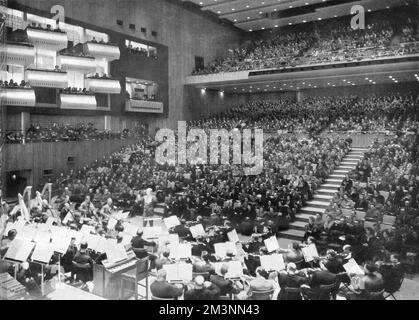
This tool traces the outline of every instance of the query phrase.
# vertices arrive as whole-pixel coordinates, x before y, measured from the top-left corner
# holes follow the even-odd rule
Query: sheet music
[[[143,230],[143,238],[146,239],[158,239],[160,235],[162,232],[162,228],[157,226],[155,227],[144,227]]]
[[[118,222],[118,220],[117,220],[112,217],[110,217],[108,221],[107,227],[109,230],[113,230]]]
[[[268,251],[268,252],[272,252],[277,250],[279,249],[279,245],[277,240],[275,236],[273,236],[269,238],[264,240],[265,245]]]
[[[240,242],[236,229],[233,229],[233,230],[227,233],[227,234],[229,241],[233,242],[235,243]]]
[[[34,239],[38,230],[35,227],[31,226],[25,226],[21,228],[20,228],[18,232],[17,231],[16,239],[21,239],[31,241]]]
[[[49,217],[45,223],[47,225],[52,226],[54,222],[55,224],[57,221],[57,219],[53,217]]]
[[[198,224],[193,226],[192,226],[189,228],[192,235],[195,239],[200,236],[205,236],[205,231],[202,224]]]
[[[19,230],[23,228],[24,227],[26,223],[25,220],[21,220],[23,219],[16,221],[13,223],[7,223],[6,227],[4,235],[5,234],[6,236],[9,231],[15,229],[19,234]]]
[[[166,278],[168,282],[177,282],[184,281],[189,282],[193,280],[192,273],[193,269],[192,264],[182,263],[178,263],[174,264],[169,264],[163,265],[163,269],[165,270],[167,274]]]
[[[33,240],[38,244],[45,244],[50,243],[51,239],[51,233],[50,231],[46,231],[38,230],[38,231],[35,236]]]
[[[363,275],[365,274],[364,272],[354,259],[352,258],[353,259],[349,259],[349,261],[345,264],[343,266],[346,272],[349,274]]]
[[[71,212],[68,212],[64,218],[62,222],[63,224],[67,224],[69,222],[75,221],[74,220]]]
[[[84,234],[90,234],[90,233],[95,231],[95,227],[89,225],[83,224],[80,230],[81,233]]]
[[[54,253],[54,245],[49,243],[43,243],[41,244],[37,244],[31,256],[31,260],[33,261],[40,262],[48,265]]]
[[[180,225],[180,222],[177,216],[171,216],[167,218],[165,218],[163,219],[165,226],[166,224],[167,229],[170,229],[175,226]]]
[[[125,222],[123,223],[124,231],[125,232],[133,236],[136,236],[137,232],[139,228],[136,226],[128,222]]]
[[[109,242],[108,242],[105,250],[107,257],[108,263],[111,265],[116,263],[127,259],[128,257],[127,253],[124,246],[121,244],[116,244]]]
[[[167,247],[170,249],[170,258],[175,259],[187,259],[192,257],[192,247],[190,243],[185,243],[181,244],[179,244],[175,245],[171,244]]]
[[[69,230],[68,232],[68,236],[72,238],[75,238],[75,243],[77,246],[81,243],[84,236],[84,234],[80,231],[73,230]],[[90,235],[90,232],[89,233]]]
[[[98,235],[90,234],[88,234],[84,236],[83,240],[86,241],[87,241],[88,247],[88,248],[95,251],[98,251],[96,250],[100,241],[102,237]]]
[[[113,242],[107,241],[109,240],[103,237],[99,237],[98,240],[98,242],[95,249],[94,250],[99,253],[105,253],[108,246],[108,244],[114,244]]]
[[[316,244],[310,244],[309,246],[305,247],[302,248],[302,252],[305,260],[306,262],[310,262],[314,260],[314,258],[318,258],[319,256],[317,249],[315,245]]]
[[[56,252],[60,254],[65,254],[67,251],[70,245],[71,241],[71,237],[67,236],[63,236],[54,238],[54,236],[52,242],[53,250]]]
[[[21,262],[27,261],[27,260],[35,245],[35,243],[26,240],[20,239],[14,239],[10,244],[10,245],[5,255],[5,259]]]
[[[262,268],[267,271],[278,271],[285,270],[285,265],[284,261],[283,256],[282,254],[274,254],[270,255],[266,255],[260,256],[260,260]]]
[[[216,255],[222,258],[226,257],[227,256],[227,252],[231,251],[235,257],[236,256],[238,255],[236,244],[233,242],[226,242],[224,243],[218,243],[214,244],[214,247]]]
[[[227,265],[228,267],[228,271],[225,276],[225,278],[239,278],[243,276],[243,267],[241,262],[239,261],[230,261],[228,262],[218,262],[214,263],[214,267],[217,274],[221,274],[221,272],[220,271],[223,265]]]

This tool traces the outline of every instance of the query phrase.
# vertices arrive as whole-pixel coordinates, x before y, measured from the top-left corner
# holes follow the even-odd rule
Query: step
[[[339,165],[338,169],[340,170],[343,169],[350,169],[350,170],[355,168],[357,166],[353,165],[353,166],[342,165],[343,164]]]
[[[332,174],[328,177],[333,178],[342,178],[342,182],[345,177],[345,175],[343,174]]]
[[[347,169],[337,169],[332,173],[347,173],[351,171]]]
[[[295,221],[289,224],[290,228],[290,229],[299,230],[305,230],[305,225],[306,227],[307,223],[306,221]]]
[[[341,162],[340,165],[352,165],[356,166],[359,162],[349,161],[344,160],[344,161]]]
[[[342,176],[342,179],[329,178],[325,180],[326,182],[331,183],[340,183],[340,185],[343,181],[344,176],[343,178]]]
[[[301,230],[292,229],[288,229],[290,230],[283,231],[278,234],[279,237],[286,238],[294,240],[301,241],[304,237],[305,232]]]
[[[341,161],[353,161],[357,163],[363,159],[363,156],[359,155],[361,156],[350,155],[352,156],[348,156],[346,157]]]
[[[338,186],[339,187],[342,183],[343,180],[334,181],[330,181],[335,179],[327,179],[325,184],[329,184],[334,186]]]
[[[321,189],[325,188],[326,189],[336,189],[340,187],[340,185],[329,184],[327,183],[328,184],[323,184],[321,185]]]
[[[333,195],[332,196],[336,193],[337,193],[337,189],[330,189],[322,188],[316,191],[319,194]]]
[[[319,208],[311,206],[308,206],[301,208],[300,211],[306,213],[312,213],[314,215],[318,213],[323,214],[326,210],[326,208]]]
[[[334,198],[332,197],[334,196],[330,195],[317,194],[312,197],[315,199],[330,200]]]
[[[328,207],[330,205],[330,201],[325,201],[315,200],[311,200],[313,201],[309,201],[305,204],[312,206]]]
[[[309,217],[313,216],[314,218],[315,216],[315,214],[302,213],[298,213],[295,218],[297,222],[298,221],[299,221],[307,223],[309,221]]]
[[[357,148],[353,147],[355,148],[351,148],[351,151],[368,151],[368,148]]]

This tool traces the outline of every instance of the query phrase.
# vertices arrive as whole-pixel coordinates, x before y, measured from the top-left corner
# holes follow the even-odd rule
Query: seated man
[[[220,295],[222,296],[239,293],[241,290],[240,286],[232,281],[233,280],[226,279],[225,276],[228,272],[229,267],[227,264],[223,264],[220,269],[220,274],[215,274],[210,276],[210,281],[218,287],[220,288]]]
[[[91,281],[93,278],[93,261],[87,251],[88,245],[87,241],[83,241],[80,245],[80,249],[75,255],[73,259],[73,271],[76,275],[78,280],[85,282]]]
[[[309,282],[309,288],[304,285],[303,290],[304,295],[308,297],[312,300],[329,300],[329,296],[322,296],[322,292],[320,290],[320,286],[336,284],[337,282],[337,275],[327,270],[323,264],[320,264],[321,270],[307,271],[310,275]]]
[[[155,266],[157,270],[159,270],[163,268],[163,265],[168,264],[170,264],[174,262],[169,258],[170,254],[170,250],[169,249],[165,249],[161,255],[161,257],[156,259],[155,262]]]
[[[186,291],[184,296],[184,300],[217,300],[219,297],[220,290],[217,286],[210,282],[205,280],[203,276],[196,276],[194,280],[193,287],[193,289]]]
[[[170,284],[166,281],[167,273],[164,269],[160,269],[157,273],[157,277],[155,281],[150,285],[150,289],[153,296],[159,298],[172,299],[176,299],[182,295],[183,293],[183,286],[181,285],[174,285]]]
[[[278,296],[278,300],[302,300],[302,297],[300,293],[293,293],[287,292],[285,288],[291,288],[295,289],[300,288],[303,284],[307,284],[308,280],[303,274],[298,272],[295,263],[288,263],[286,271],[282,271],[278,273],[278,282],[281,289]]]
[[[268,272],[267,272],[259,266],[256,270],[256,278],[251,281],[250,280],[249,286],[248,295],[250,299],[255,300],[269,300],[270,298],[270,294],[266,293],[261,294],[257,292],[266,292],[272,290],[274,290],[274,287],[272,283],[268,280],[269,276]]]
[[[363,276],[357,275],[351,275],[351,285],[346,289],[348,290],[343,290],[342,294],[349,300],[380,300],[384,299],[383,294],[380,292],[384,290],[384,284],[382,275],[378,271],[376,265],[366,263],[364,267],[365,274]]]

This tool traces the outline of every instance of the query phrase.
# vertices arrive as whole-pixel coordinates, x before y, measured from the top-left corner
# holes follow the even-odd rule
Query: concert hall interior
[[[157,300],[162,301],[183,300],[419,300],[419,67],[418,0],[0,0],[0,300]]]

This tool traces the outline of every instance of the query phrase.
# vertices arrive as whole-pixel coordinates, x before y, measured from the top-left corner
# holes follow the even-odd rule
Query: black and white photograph
[[[380,300],[384,301],[419,300],[419,0],[0,0],[0,300],[40,301],[122,300],[155,319],[161,316],[180,319],[230,316],[270,318],[296,300],[302,305],[319,300]]]

